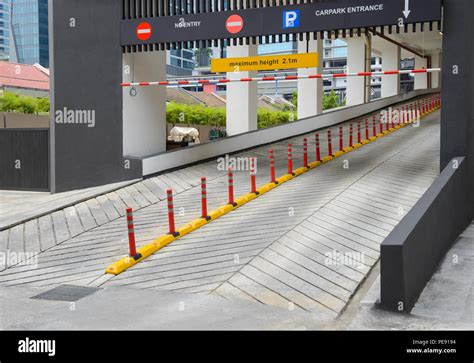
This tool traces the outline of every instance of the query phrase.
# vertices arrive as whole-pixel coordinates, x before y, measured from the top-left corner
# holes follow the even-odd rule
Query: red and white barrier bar
[[[166,81],[148,82],[122,83],[121,87],[155,86],[173,86],[188,85],[211,84],[222,84],[240,82],[256,82],[279,81],[283,81],[303,79],[328,79],[354,77],[369,77],[394,75],[413,74],[441,72],[441,68],[432,68],[430,69],[399,70],[376,72],[341,73],[337,74],[322,74],[306,75],[284,76],[270,76],[246,78],[234,79],[223,78],[221,79],[203,79]]]

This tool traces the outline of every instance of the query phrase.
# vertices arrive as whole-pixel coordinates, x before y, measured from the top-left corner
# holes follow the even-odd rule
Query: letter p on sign
[[[300,19],[300,11],[298,10],[291,10],[289,11],[284,11],[283,14],[283,27],[284,29],[291,28],[295,28],[299,27]]]

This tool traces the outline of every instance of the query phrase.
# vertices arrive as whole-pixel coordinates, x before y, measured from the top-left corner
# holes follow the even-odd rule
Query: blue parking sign
[[[299,27],[300,23],[300,10],[292,10],[288,11],[284,11],[283,14],[283,27],[284,29],[291,28],[295,28]]]

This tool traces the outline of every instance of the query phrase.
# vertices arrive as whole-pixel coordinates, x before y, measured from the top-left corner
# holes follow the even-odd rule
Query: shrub
[[[5,112],[13,112],[17,110],[18,106],[18,96],[12,93],[5,91],[1,97],[0,98],[0,111]]]
[[[327,110],[335,108],[342,106],[345,106],[346,103],[345,100],[339,104],[339,99],[337,95],[334,90],[331,90],[331,91],[328,95],[324,94],[323,97],[323,110]],[[297,99],[298,97],[297,92],[293,92],[292,95],[291,101],[296,107],[297,105]]]
[[[186,105],[173,102],[169,102],[166,109],[167,119],[167,123],[177,123],[195,125],[226,126],[226,108],[213,108],[197,105]],[[270,111],[263,109],[258,109],[258,128],[264,128],[282,124],[296,120],[297,118],[296,112],[282,111]]]
[[[0,95],[0,111],[5,112],[16,112],[28,114],[39,113],[48,113],[50,109],[50,103],[48,98],[36,98],[29,96],[18,95],[7,91],[5,91],[1,97]]]

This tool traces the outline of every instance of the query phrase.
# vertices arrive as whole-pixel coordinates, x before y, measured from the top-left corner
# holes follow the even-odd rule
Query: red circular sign
[[[229,17],[226,21],[226,27],[228,32],[232,34],[234,34],[238,33],[242,30],[244,23],[242,17],[238,15],[234,14]]]
[[[144,41],[148,40],[151,36],[152,34],[152,30],[151,25],[147,22],[143,22],[139,24],[136,30],[136,34],[139,40]]]

